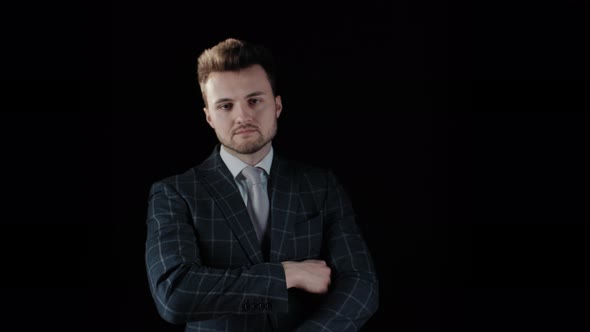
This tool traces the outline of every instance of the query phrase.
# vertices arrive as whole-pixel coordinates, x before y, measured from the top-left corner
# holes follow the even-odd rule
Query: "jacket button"
[[[243,310],[245,311],[249,311],[249,307],[248,303],[244,303],[243,306]]]
[[[268,311],[272,310],[272,304],[273,303],[270,302],[266,303],[266,310],[270,310]]]
[[[258,303],[258,309],[259,311],[263,311],[265,306],[264,305],[263,303]]]

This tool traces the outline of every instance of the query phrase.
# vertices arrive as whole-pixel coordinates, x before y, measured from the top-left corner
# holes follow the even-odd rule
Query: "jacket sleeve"
[[[193,227],[191,214],[184,198],[169,183],[157,182],[151,187],[148,205],[146,250],[145,257],[149,284],[152,295],[159,313],[163,319],[171,323],[179,324],[197,320],[218,319],[233,314],[253,314],[286,312],[288,308],[288,297],[283,266],[279,263],[266,263],[227,269],[210,268],[201,264],[198,238]]]
[[[356,223],[355,216],[349,199],[344,190],[333,174],[329,171],[327,191],[323,206],[324,222],[324,229],[322,255],[332,270],[332,282],[329,290],[318,309],[306,320],[298,326],[297,331],[332,331],[336,332],[357,331],[377,311],[379,300],[378,281],[371,256]]]

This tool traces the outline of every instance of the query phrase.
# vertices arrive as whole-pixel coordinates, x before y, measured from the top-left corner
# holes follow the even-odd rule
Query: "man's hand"
[[[283,267],[285,272],[287,288],[299,288],[310,293],[322,294],[327,292],[331,281],[331,270],[323,260],[310,260],[312,259],[300,262],[288,261],[282,262]]]

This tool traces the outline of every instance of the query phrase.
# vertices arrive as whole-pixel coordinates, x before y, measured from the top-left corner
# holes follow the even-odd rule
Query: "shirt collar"
[[[240,174],[243,169],[249,165],[244,162],[238,158],[229,153],[223,145],[221,145],[220,150],[220,156],[223,161],[226,165],[234,178],[234,179]],[[264,169],[269,176],[270,172],[274,153],[272,145],[271,148],[267,155],[257,164],[254,166]]]

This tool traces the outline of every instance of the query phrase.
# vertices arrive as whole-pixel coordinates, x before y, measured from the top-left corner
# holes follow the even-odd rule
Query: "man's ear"
[[[276,113],[276,118],[280,118],[279,117],[282,111],[282,102],[280,94],[275,97]]]
[[[205,107],[204,106],[203,110],[205,114],[206,118],[206,120],[213,129],[215,129],[209,110]]]

